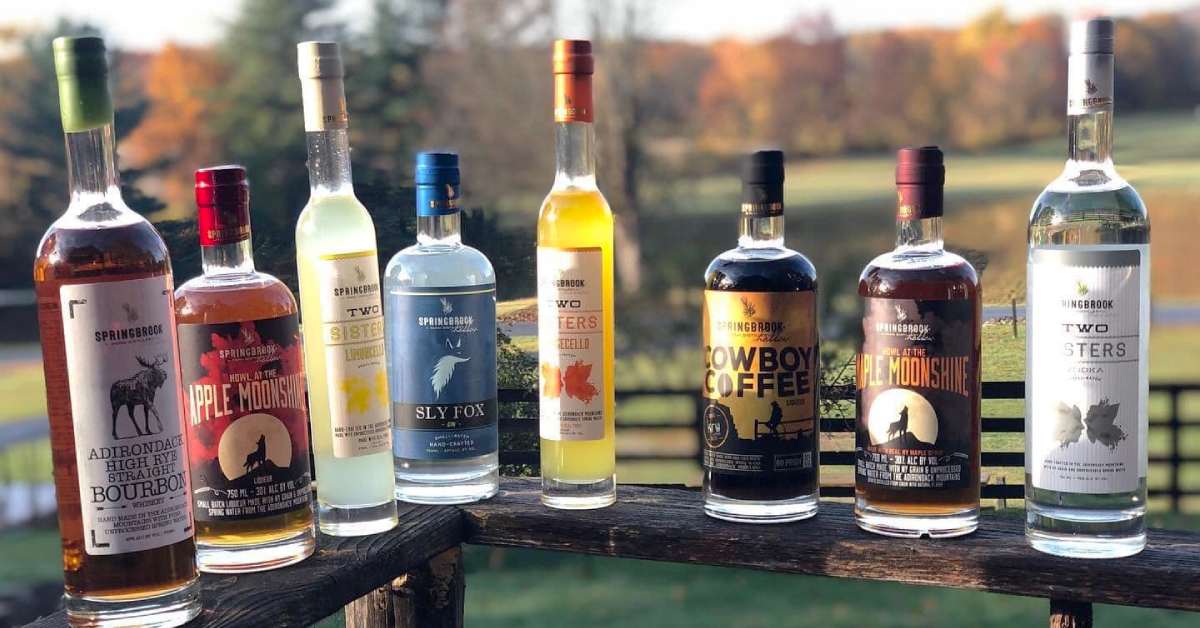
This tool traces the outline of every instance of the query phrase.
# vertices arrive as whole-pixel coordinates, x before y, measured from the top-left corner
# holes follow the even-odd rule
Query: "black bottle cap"
[[[919,148],[909,147],[901,148],[897,153],[897,161],[895,176],[898,194],[897,219],[902,220],[914,220],[939,217],[943,215],[943,191],[945,180],[945,170],[943,152],[936,146],[924,146]]]
[[[741,212],[743,216],[764,217],[783,216],[784,152],[777,150],[756,151],[747,157],[742,166],[742,197]]]

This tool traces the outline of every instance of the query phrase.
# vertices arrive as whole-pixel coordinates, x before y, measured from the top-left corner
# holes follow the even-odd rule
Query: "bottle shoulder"
[[[817,290],[818,279],[815,267],[807,257],[796,251],[785,248],[744,248],[740,247],[723,252],[711,261],[705,273],[705,285],[708,290],[757,291],[784,291]]]
[[[1028,234],[1030,245],[1077,245],[1136,244],[1149,242],[1150,219],[1144,202],[1134,187],[1121,180],[1114,185],[1081,186],[1072,184],[1062,185],[1057,179],[1036,198],[1030,213]]]
[[[947,251],[931,256],[899,255],[893,251],[878,256],[867,265],[861,273],[859,283],[859,294],[864,297],[908,299],[979,299],[980,281],[978,273],[970,263],[959,255]]]
[[[544,199],[539,212],[539,223],[565,220],[604,219],[612,221],[612,209],[604,195],[596,188],[565,188],[551,190]]]
[[[202,275],[190,279],[178,287],[175,292],[176,313],[180,323],[216,323],[263,319],[293,314],[297,311],[296,300],[291,290],[279,279],[266,273],[256,272],[224,277],[213,277]]]
[[[77,216],[64,216],[55,221],[47,230],[40,241],[34,267],[35,281],[71,280],[133,274],[171,274],[170,256],[165,243],[158,232],[148,220],[131,210],[125,210],[111,220],[82,220]]]
[[[385,270],[385,282],[389,288],[406,287],[442,287],[484,285],[495,283],[494,267],[485,255],[473,247],[463,244],[455,246],[427,246],[413,244],[398,252],[389,260]]]
[[[309,246],[344,248],[336,245],[348,240],[369,239],[373,244],[375,240],[375,227],[370,215],[364,205],[351,194],[311,197],[297,219],[296,226],[296,239],[298,248]]]

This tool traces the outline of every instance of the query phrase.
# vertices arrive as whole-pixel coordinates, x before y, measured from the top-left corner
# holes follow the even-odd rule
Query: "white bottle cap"
[[[1079,20],[1072,22],[1070,29],[1070,41],[1069,50],[1070,54],[1114,54],[1114,21],[1110,18],[1102,17],[1085,20]]]
[[[302,87],[305,128],[307,132],[348,128],[348,118],[343,83],[344,71],[338,45],[334,42],[307,41],[297,45],[298,71]]]

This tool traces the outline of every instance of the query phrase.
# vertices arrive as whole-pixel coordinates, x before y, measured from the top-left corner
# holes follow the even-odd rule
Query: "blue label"
[[[495,285],[442,288],[406,288],[387,293],[387,310],[389,338],[390,381],[393,404],[394,453],[397,457],[422,460],[440,460],[476,457],[497,451]]]

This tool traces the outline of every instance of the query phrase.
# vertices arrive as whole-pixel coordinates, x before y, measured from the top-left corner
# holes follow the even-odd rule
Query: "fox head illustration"
[[[453,344],[448,338],[446,341],[448,353],[437,360],[434,366],[432,375],[430,379],[436,398],[440,398],[440,394],[450,381],[458,364],[469,361],[470,357],[465,355],[462,349],[462,338]]]

